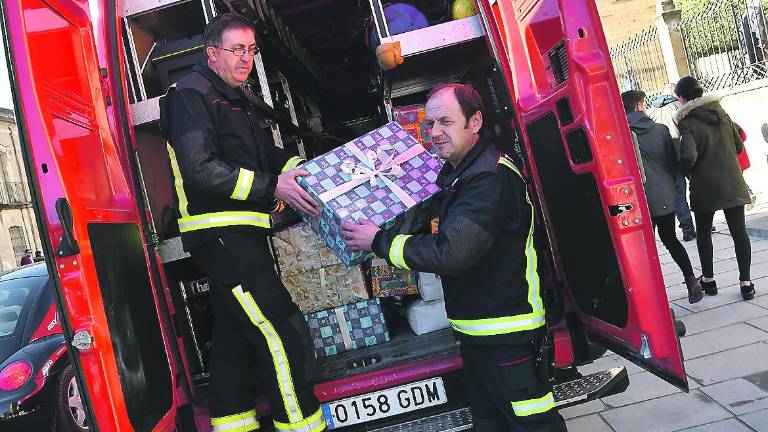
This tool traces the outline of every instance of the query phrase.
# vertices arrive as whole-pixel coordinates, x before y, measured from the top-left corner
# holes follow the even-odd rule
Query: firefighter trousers
[[[276,273],[266,237],[257,233],[236,232],[226,233],[206,242],[190,253],[194,261],[210,279],[213,320],[209,391],[209,407],[213,432],[247,432],[260,429],[255,409],[256,383],[269,399],[276,432],[318,432],[324,430],[326,426],[311,384],[307,379],[305,369],[306,355],[302,340],[308,336],[308,329],[302,334],[302,326],[307,326]]]
[[[465,387],[469,402],[473,420],[473,429],[478,432],[558,432],[567,430],[564,420],[556,410],[551,387],[540,382],[536,373],[536,362],[532,343],[517,345],[486,345],[463,344],[461,348],[464,370]]]

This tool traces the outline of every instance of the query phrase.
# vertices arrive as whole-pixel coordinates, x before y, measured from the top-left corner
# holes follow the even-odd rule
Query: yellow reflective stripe
[[[449,319],[452,328],[458,332],[473,336],[489,336],[531,330],[541,327],[545,324],[545,319],[543,311],[504,317],[481,319],[467,320],[459,320]]]
[[[520,417],[543,413],[551,409],[555,408],[555,403],[552,391],[540,398],[518,401],[512,401],[511,404],[514,412],[517,417]]]
[[[168,142],[167,145],[167,150],[169,154],[170,162],[174,179],[175,188],[179,202],[179,210],[182,218],[189,217],[188,208],[188,202],[183,185],[183,181],[177,159],[176,158],[175,152]]]
[[[230,198],[243,201],[246,200],[250,192],[254,178],[254,172],[243,168],[240,168],[238,179],[233,192]]]
[[[302,421],[303,419],[300,406],[298,402],[291,375],[289,361],[281,340],[271,323],[265,317],[249,292],[243,292],[242,286],[238,285],[232,291],[238,301],[252,322],[262,333],[267,341],[273,361],[273,365],[276,372],[277,381],[286,412],[291,423]]]
[[[518,175],[521,177],[523,176],[521,174],[515,165],[508,159],[507,158],[502,156],[499,160],[498,162],[506,166],[512,170]]]
[[[537,270],[537,254],[534,245],[534,210],[529,195],[526,190],[525,198],[531,210],[531,216],[528,236],[527,236],[525,252],[526,258],[526,279],[528,286],[528,301],[531,306],[534,315],[544,315],[544,309],[543,302],[540,295],[540,282]],[[517,175],[524,180],[523,176],[517,168],[508,157],[502,156],[498,162],[503,165],[509,168]]]
[[[318,432],[324,430],[326,427],[325,419],[323,418],[321,409],[318,409],[313,415],[301,421],[290,423],[283,423],[274,421],[275,428],[279,431],[292,432]]]
[[[270,228],[270,218],[268,214],[257,212],[231,211],[222,211],[224,212],[207,213],[198,215],[183,217],[178,220],[179,228],[181,232],[186,232],[217,227],[244,225],[265,228]]]
[[[393,241],[390,248],[389,254],[389,258],[392,265],[398,268],[403,269],[410,270],[410,267],[406,263],[404,259],[404,249],[405,243],[412,235],[401,235],[396,236]]]
[[[302,161],[306,160],[297,156],[293,156],[287,161],[281,170],[281,173],[284,173],[297,167]]]
[[[256,430],[260,428],[260,425],[256,416],[257,415],[255,410],[251,410],[246,412],[231,415],[223,417],[215,417],[211,418],[212,432],[248,432]]]

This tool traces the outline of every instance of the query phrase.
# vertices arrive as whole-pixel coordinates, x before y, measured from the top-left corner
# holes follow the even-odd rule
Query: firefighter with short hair
[[[348,246],[357,250],[371,250],[398,268],[439,274],[442,279],[447,315],[461,346],[466,388],[475,431],[566,431],[566,425],[556,409],[551,384],[537,372],[537,352],[534,341],[546,328],[544,307],[537,271],[537,256],[533,245],[534,213],[522,174],[509,158],[498,150],[489,135],[481,133],[483,109],[481,96],[470,85],[448,84],[433,88],[425,107],[428,126],[438,156],[447,161],[436,181],[441,189],[436,204],[439,208],[439,228],[436,234],[405,235],[383,230],[368,220],[345,224],[342,233]]]
[[[271,210],[276,198],[309,215],[318,215],[317,204],[295,181],[296,176],[309,175],[306,171],[296,168],[302,160],[279,148],[259,127],[260,118],[240,88],[251,72],[258,49],[253,28],[248,20],[236,14],[223,14],[214,18],[205,28],[204,39],[207,62],[196,65],[190,73],[178,81],[161,100],[161,128],[166,134],[179,214],[178,222],[184,247],[211,281],[211,305],[214,317],[210,366],[209,407],[213,431],[246,432],[260,429],[254,405],[254,385],[259,378],[266,387],[277,432],[319,432],[327,427],[311,384],[306,380],[304,350],[301,340],[308,335],[303,318],[277,274],[268,244]]]

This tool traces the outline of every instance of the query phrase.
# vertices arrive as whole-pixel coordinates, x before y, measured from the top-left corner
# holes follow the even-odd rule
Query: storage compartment
[[[153,59],[182,51],[192,47],[176,48],[186,44],[185,40],[201,35],[209,18],[212,14],[213,8],[211,0],[159,1],[144,1],[135,0],[126,2],[123,8],[123,38],[125,45],[127,75],[129,79],[129,102],[134,103],[162,95],[167,90],[168,73],[182,68],[174,67],[167,62],[162,67],[165,71],[161,70]],[[177,58],[175,63],[178,67],[178,56],[171,56]]]
[[[428,91],[435,85],[446,82],[473,82],[486,102],[485,129],[497,137],[497,141],[504,151],[516,158],[523,157],[513,127],[512,115],[505,91],[500,91],[499,72],[494,68],[476,16],[456,21],[442,19],[441,23],[417,30],[419,34],[436,36],[437,32],[448,32],[457,37],[449,41],[444,38],[411,50],[404,64],[394,70],[383,72],[377,67],[373,52],[366,46],[365,35],[359,32],[359,18],[371,12],[332,2],[330,6],[319,8],[310,4],[289,6],[283,3],[273,14],[287,13],[283,20],[257,23],[257,40],[269,47],[263,56],[257,56],[254,70],[245,88],[259,108],[268,115],[263,127],[269,129],[278,144],[301,154],[304,140],[315,139],[320,144],[307,150],[308,156],[325,151],[384,124],[392,115],[392,107],[425,103]],[[205,341],[205,295],[196,296],[189,283],[204,277],[193,266],[181,247],[173,207],[173,184],[164,139],[155,126],[157,98],[139,102],[132,106],[137,152],[150,209],[168,284],[174,303],[177,323],[191,373],[199,378],[198,384],[205,384],[205,350],[209,348]],[[312,379],[321,382],[458,352],[458,343],[449,327],[417,336],[412,330],[406,315],[406,304],[418,297],[409,295],[408,300],[401,297],[380,298],[389,332],[389,341],[366,347],[349,350],[315,360],[310,365]],[[314,79],[298,80],[275,60],[275,41],[265,40],[279,23],[291,29],[301,29],[299,41],[306,46],[310,56],[319,59],[318,75],[329,78],[314,89]],[[157,34],[145,34],[150,21],[148,16],[134,22],[136,38],[144,41],[139,50],[145,56],[152,44],[157,42]],[[249,0],[245,2],[222,2],[232,8],[237,7],[246,12],[270,17],[263,1]],[[548,261],[540,261],[540,274],[546,290],[553,286]],[[148,76],[160,88],[162,62],[154,61]],[[336,37],[353,41],[346,49],[343,63],[336,61],[340,43],[330,40]],[[468,24],[473,31],[456,36],[448,27]],[[398,35],[402,41],[418,36],[407,32]],[[173,36],[188,37],[197,33],[177,31]],[[291,220],[288,212],[275,219]],[[325,15],[337,17],[334,21],[325,20]],[[328,29],[328,22],[334,22],[334,31]],[[557,314],[557,307],[552,307],[549,314]],[[540,251],[545,252],[547,245],[545,240]]]

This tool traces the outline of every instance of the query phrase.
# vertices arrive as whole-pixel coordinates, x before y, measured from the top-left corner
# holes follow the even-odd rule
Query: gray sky
[[[13,109],[13,103],[9,79],[8,80],[8,75],[6,61],[4,45],[2,38],[0,38],[0,107]]]

